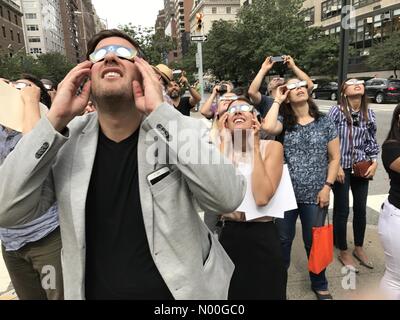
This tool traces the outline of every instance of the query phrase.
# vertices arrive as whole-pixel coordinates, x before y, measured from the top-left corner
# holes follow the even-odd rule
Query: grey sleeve
[[[41,119],[35,128],[21,139],[14,150],[9,155],[0,167],[0,227],[9,227],[21,225],[30,222],[46,212],[55,202],[54,184],[51,169],[56,159],[57,154],[68,138],[58,133],[52,126],[46,117]]]
[[[246,184],[244,177],[236,173],[236,169],[228,159],[224,157],[214,145],[209,143],[208,131],[201,121],[184,116],[167,104],[162,104],[144,121],[143,127],[148,133],[152,133],[157,136],[159,143],[166,144],[170,151],[169,164],[175,165],[181,172],[190,190],[196,199],[199,205],[204,211],[216,213],[225,213],[235,211],[242,201],[244,197]]]

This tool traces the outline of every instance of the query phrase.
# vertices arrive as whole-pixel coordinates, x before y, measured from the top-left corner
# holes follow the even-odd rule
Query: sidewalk
[[[377,226],[368,224],[365,237],[366,241],[364,246],[367,254],[374,265],[374,269],[370,270],[362,266],[359,266],[360,273],[356,275],[356,290],[347,290],[343,289],[342,284],[343,276],[341,272],[343,267],[337,259],[338,252],[335,249],[334,258],[334,262],[328,267],[327,276],[329,283],[329,289],[335,300],[364,299],[376,299],[380,297],[377,294],[380,280],[385,270],[383,249],[380,243],[378,233]],[[304,249],[301,232],[301,224],[297,223],[296,238],[293,244],[292,257],[292,262],[289,270],[288,289],[288,298],[291,300],[316,300],[315,295],[310,288],[310,281],[308,277],[306,254]],[[16,298],[10,285],[10,280],[0,252],[0,300],[11,300]],[[353,248],[352,224],[348,223],[348,229],[349,249]]]
[[[334,260],[328,268],[326,273],[329,285],[330,292],[335,300],[372,299],[380,299],[378,289],[379,283],[384,273],[385,268],[384,257],[384,252],[379,239],[377,226],[373,225],[367,225],[364,248],[370,260],[375,268],[371,270],[359,265],[357,261],[356,267],[359,269],[359,273],[350,275],[344,270],[342,265],[337,258],[339,251],[335,249],[334,256]],[[296,238],[293,244],[291,266],[289,270],[288,287],[288,298],[291,300],[316,300],[315,294],[310,290],[310,281],[308,275],[306,254],[301,236],[301,225],[297,223]],[[355,290],[347,290],[343,289],[342,284],[347,278],[355,275]],[[348,238],[348,247],[350,251],[354,249],[352,224],[349,223],[347,232]],[[345,274],[342,274],[342,269]]]

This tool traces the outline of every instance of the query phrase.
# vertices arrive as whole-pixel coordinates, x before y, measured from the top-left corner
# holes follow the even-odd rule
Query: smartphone
[[[147,179],[150,184],[150,185],[154,185],[166,177],[171,173],[171,171],[169,167],[163,167],[150,174],[147,177]]]
[[[271,56],[271,61],[274,62],[284,62],[284,60],[282,56],[273,56],[272,58]]]

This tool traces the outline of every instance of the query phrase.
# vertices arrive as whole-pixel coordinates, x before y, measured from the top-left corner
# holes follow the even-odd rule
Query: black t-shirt
[[[190,103],[190,97],[181,97],[179,105],[176,107],[178,111],[180,111],[183,115],[188,116],[190,116],[190,111],[194,106],[193,107]]]
[[[274,98],[270,96],[267,96],[262,94],[261,96],[261,100],[259,104],[255,106],[256,108],[260,113],[263,119],[271,108],[274,101]]]
[[[86,299],[119,299],[128,300],[173,299],[152,258],[146,236],[141,206],[138,181],[138,172],[137,149],[139,130],[119,144],[107,138],[100,130],[96,155],[87,197],[86,204]]]
[[[400,174],[390,169],[390,165],[398,158],[400,157],[400,142],[396,142],[392,142],[384,143],[382,147],[382,158],[383,164],[386,170],[389,175],[390,181],[390,186],[389,197],[388,199],[391,204],[400,209]]]

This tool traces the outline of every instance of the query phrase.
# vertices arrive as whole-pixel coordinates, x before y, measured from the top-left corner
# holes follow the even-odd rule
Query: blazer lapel
[[[154,140],[146,139],[146,135],[150,132],[146,132],[142,127],[140,129],[138,145],[138,163],[139,185],[140,196],[143,218],[149,245],[151,253],[154,253],[153,225],[154,222],[153,217],[154,214],[153,209],[153,201],[152,197],[147,180],[147,175],[154,171],[154,165],[149,162],[146,155],[149,151],[149,147],[154,144]],[[152,157],[151,161],[156,157]]]
[[[72,216],[78,244],[79,248],[84,248],[85,244],[85,210],[87,194],[92,172],[97,148],[98,138],[98,131],[99,129],[97,116],[93,116],[78,137],[74,153],[71,177],[71,200]]]

